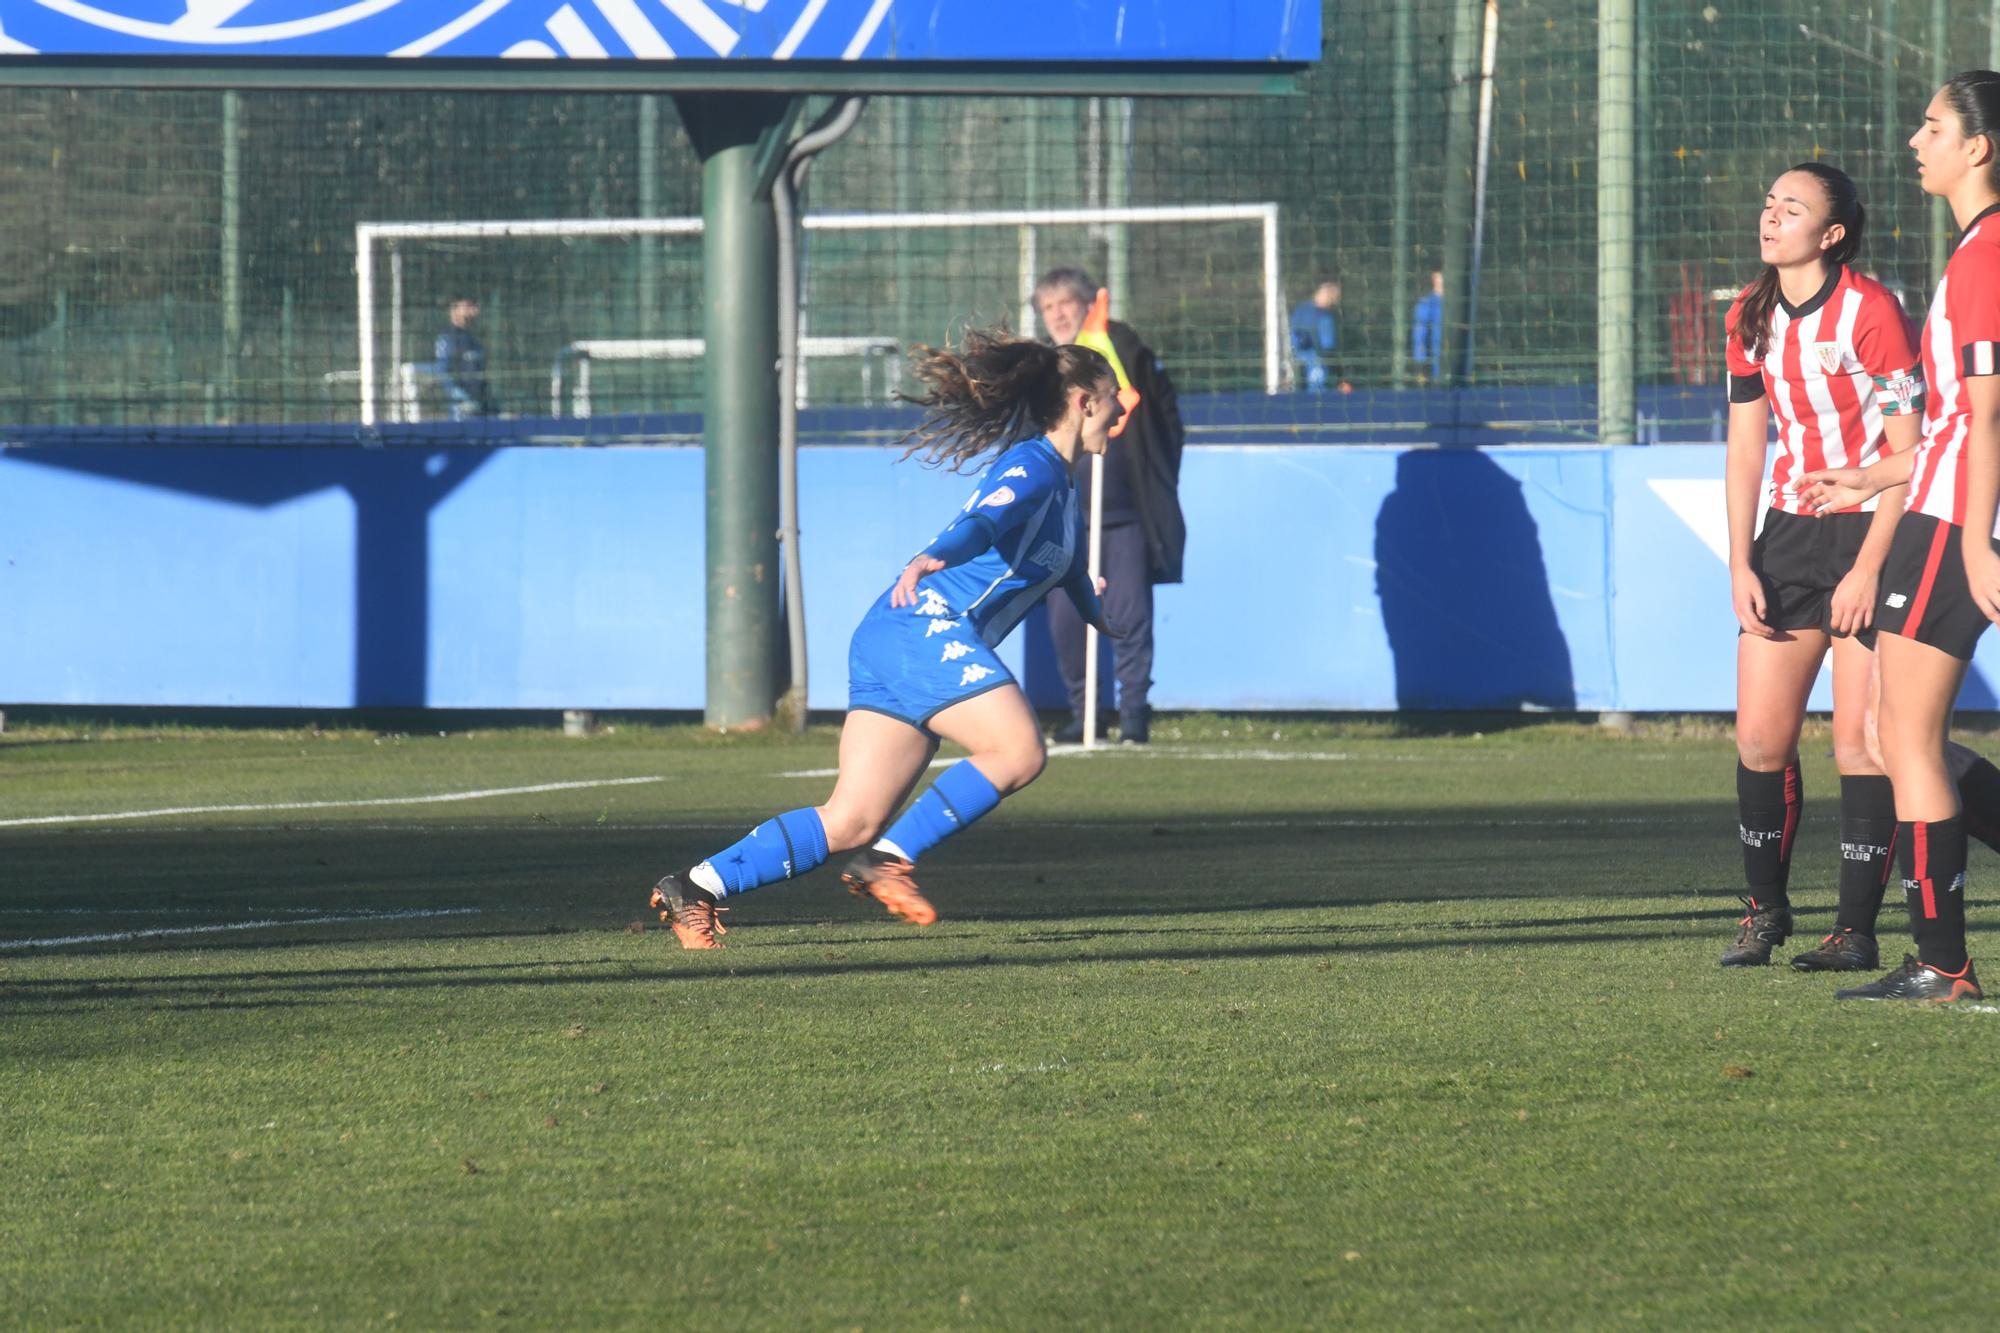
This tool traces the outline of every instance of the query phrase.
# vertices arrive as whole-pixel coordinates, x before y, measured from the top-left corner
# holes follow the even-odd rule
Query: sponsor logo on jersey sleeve
[[[1010,487],[1002,486],[978,501],[978,507],[1003,507],[1013,502],[1017,497],[1015,493]]]

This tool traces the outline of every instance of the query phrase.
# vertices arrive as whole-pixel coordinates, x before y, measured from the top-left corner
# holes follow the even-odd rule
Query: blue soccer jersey
[[[1102,618],[1088,578],[1075,485],[1068,465],[1044,436],[1010,446],[982,475],[957,518],[923,550],[948,565],[918,583],[915,606],[896,608],[886,590],[870,609],[855,634],[850,651],[850,706],[884,713],[919,726],[943,708],[1014,681],[993,650],[1034,606],[1059,586],[1070,594],[1087,620]]]

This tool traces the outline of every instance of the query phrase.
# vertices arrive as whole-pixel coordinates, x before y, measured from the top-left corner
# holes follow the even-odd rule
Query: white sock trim
[[[902,848],[887,838],[881,838],[873,845],[873,849],[893,856],[906,862],[914,861]]]
[[[705,861],[689,870],[687,877],[689,881],[719,899],[726,896],[727,891],[720,877],[709,862]]]

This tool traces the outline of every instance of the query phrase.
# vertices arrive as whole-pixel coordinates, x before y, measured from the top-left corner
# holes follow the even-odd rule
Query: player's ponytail
[[[957,348],[916,346],[913,373],[926,389],[917,401],[927,409],[923,422],[906,438],[905,458],[922,452],[927,463],[960,471],[991,450],[1042,434],[1062,419],[1070,390],[1091,388],[1114,374],[1109,364],[1097,351],[1074,345],[1054,346],[1010,335],[1002,329],[967,330]]]
[[[1828,266],[1849,264],[1859,252],[1865,228],[1866,213],[1854,181],[1844,171],[1823,162],[1802,162],[1789,168],[1785,174],[1800,173],[1812,176],[1821,184],[1828,203],[1823,228],[1838,224],[1844,229],[1841,237],[1821,253]],[[1761,359],[1770,343],[1772,318],[1780,296],[1778,269],[1768,264],[1742,300],[1735,333],[1752,360]]]
[[[1990,70],[1971,70],[1959,73],[1946,82],[1942,90],[1946,103],[1959,119],[1962,136],[1967,139],[1986,136],[1992,149],[1986,169],[1988,189],[2000,195],[2000,74]]]

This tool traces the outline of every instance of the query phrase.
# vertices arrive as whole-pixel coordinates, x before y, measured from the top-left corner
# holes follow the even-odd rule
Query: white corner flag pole
[[[1092,490],[1087,537],[1088,576],[1094,593],[1101,573],[1102,557],[1102,508],[1104,456],[1099,452],[1090,458]],[[1086,626],[1085,663],[1085,686],[1082,745],[1088,750],[1097,745],[1098,685],[1100,635],[1094,626]]]

